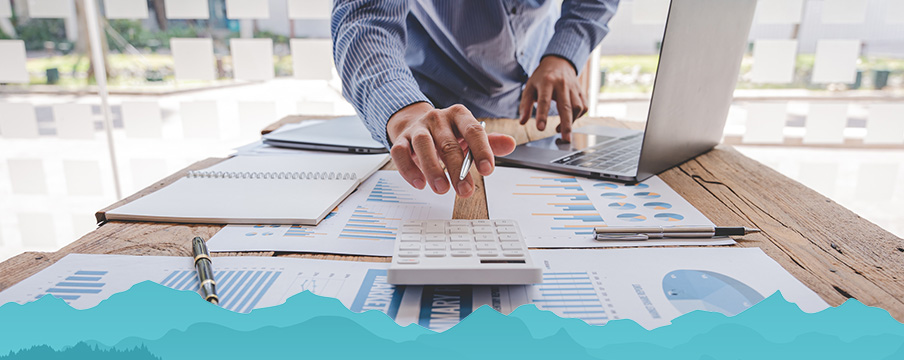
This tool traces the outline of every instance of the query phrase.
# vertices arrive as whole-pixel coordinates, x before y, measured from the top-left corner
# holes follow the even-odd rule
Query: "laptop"
[[[630,130],[599,126],[589,126],[575,129],[570,143],[562,141],[561,134],[520,145],[509,155],[497,158],[500,164],[509,164],[597,178],[628,182],[639,182],[710,150],[720,142],[736,84],[741,61],[748,45],[748,36],[756,5],[756,0],[672,0],[667,18],[645,131]]]
[[[357,116],[350,116],[337,118],[313,125],[263,135],[263,142],[272,146],[297,149],[370,154],[389,152],[382,144],[372,139],[371,134],[362,122]]]

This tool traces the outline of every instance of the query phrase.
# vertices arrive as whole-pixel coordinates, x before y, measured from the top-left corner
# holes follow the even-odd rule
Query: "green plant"
[[[15,28],[19,38],[25,42],[26,49],[31,50],[39,50],[44,49],[44,43],[48,41],[56,43],[67,42],[65,25],[63,19],[31,19],[23,23],[17,23]]]

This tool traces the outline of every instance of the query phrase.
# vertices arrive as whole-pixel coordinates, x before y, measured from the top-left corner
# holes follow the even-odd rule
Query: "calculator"
[[[395,285],[521,285],[542,283],[542,269],[533,263],[517,223],[513,220],[410,220],[403,222],[396,237],[394,253],[386,281]]]

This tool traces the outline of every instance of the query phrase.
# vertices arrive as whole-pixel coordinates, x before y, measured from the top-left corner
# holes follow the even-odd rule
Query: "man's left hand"
[[[580,85],[575,68],[569,61],[557,56],[550,55],[544,57],[525,85],[521,98],[520,106],[521,124],[525,124],[530,117],[533,104],[537,103],[537,129],[541,131],[545,130],[548,115],[552,100],[555,100],[560,119],[560,124],[556,130],[562,133],[562,140],[570,141],[573,121],[586,113],[588,107],[585,94]]]

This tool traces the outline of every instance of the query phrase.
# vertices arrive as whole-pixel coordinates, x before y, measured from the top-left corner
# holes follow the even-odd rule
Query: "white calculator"
[[[394,254],[388,273],[388,283],[398,285],[513,285],[536,284],[542,282],[541,268],[533,263],[517,223],[513,220],[414,220],[404,222],[397,235]]]

